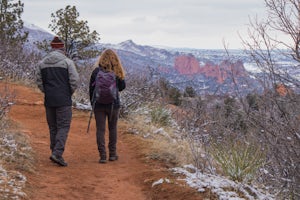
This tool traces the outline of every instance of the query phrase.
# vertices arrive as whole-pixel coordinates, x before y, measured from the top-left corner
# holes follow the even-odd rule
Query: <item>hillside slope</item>
[[[120,158],[117,162],[110,162],[106,164],[98,164],[99,158],[96,145],[95,128],[95,123],[93,120],[91,125],[90,134],[86,134],[89,113],[84,111],[74,110],[73,114],[73,118],[64,156],[69,165],[68,167],[59,167],[50,161],[49,137],[47,125],[45,118],[45,112],[43,104],[43,96],[38,90],[15,84],[9,84],[10,90],[15,92],[16,96],[16,102],[9,114],[10,119],[16,122],[23,133],[28,135],[33,149],[35,153],[35,173],[26,173],[27,181],[26,192],[29,198],[33,200],[40,199],[48,200],[57,199],[71,200],[76,199],[126,200],[171,199],[180,199],[191,200],[202,199],[199,193],[188,187],[186,187],[184,183],[178,184],[176,177],[170,173],[163,163],[155,162],[146,158],[144,152],[147,151],[148,144],[141,138],[127,133],[128,124],[124,121],[120,121],[119,126],[119,130],[118,151]],[[167,178],[171,180],[171,183],[165,183],[153,186],[152,188],[152,184],[161,178]],[[0,87],[5,86],[1,82]]]

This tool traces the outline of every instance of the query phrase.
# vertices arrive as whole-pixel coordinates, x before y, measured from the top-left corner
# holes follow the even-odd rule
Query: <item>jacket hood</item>
[[[63,53],[64,52],[56,50],[51,52],[44,58],[44,63],[47,64],[54,64],[59,62],[67,58]]]

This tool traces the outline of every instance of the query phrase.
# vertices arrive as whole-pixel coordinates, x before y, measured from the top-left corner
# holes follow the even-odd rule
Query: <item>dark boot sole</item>
[[[60,166],[66,167],[67,165],[67,163],[63,162],[62,162],[54,156],[52,154],[50,157],[50,160],[59,165]]]
[[[109,161],[114,161],[118,160],[118,156],[111,156],[110,158],[109,156]]]
[[[101,160],[100,158],[99,163],[102,164],[106,164],[107,162],[107,160]]]

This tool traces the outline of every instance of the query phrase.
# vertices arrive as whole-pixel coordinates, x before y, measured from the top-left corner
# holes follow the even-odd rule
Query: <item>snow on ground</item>
[[[26,181],[26,177],[20,173],[16,171],[7,171],[6,168],[5,170],[1,164],[0,166],[0,194],[3,199],[16,199],[14,200],[22,199],[26,197],[26,194],[22,191],[25,186]]]
[[[15,154],[17,150],[18,152],[18,146],[16,142],[13,138],[8,135],[3,135],[0,139],[0,159],[1,157],[0,164],[0,193],[1,199],[16,199],[14,200],[22,199],[26,197],[26,195],[23,191],[26,181],[26,177],[19,172],[17,171],[10,170],[6,170],[3,165],[3,163],[7,160],[12,160]]]
[[[175,173],[182,174],[186,177],[183,180],[191,187],[196,189],[200,192],[204,192],[206,189],[210,189],[212,193],[213,193],[221,200],[271,200],[275,199],[275,197],[262,190],[246,184],[235,182],[224,177],[219,176],[210,174],[203,174],[192,165],[186,165],[181,168],[178,167],[171,170]]]
[[[32,30],[34,30],[42,32],[47,32],[47,31],[29,22],[25,21],[23,21],[24,23],[24,27],[26,27]]]
[[[89,104],[84,104],[77,102],[75,104],[75,108],[81,110],[87,110],[91,111],[92,109],[91,105]]]
[[[254,73],[261,73],[262,72],[260,68],[258,67],[257,66],[255,63],[244,63],[244,66],[247,71]]]

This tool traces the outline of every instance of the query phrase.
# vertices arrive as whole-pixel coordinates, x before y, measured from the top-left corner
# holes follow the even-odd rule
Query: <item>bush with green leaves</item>
[[[258,145],[237,141],[239,142],[219,143],[215,143],[210,150],[210,152],[213,156],[222,169],[223,173],[227,176],[229,176],[232,180],[242,182],[250,182],[254,179],[256,174],[260,168],[264,165],[265,161],[265,153]]]
[[[151,110],[150,115],[151,113],[151,122],[157,125],[163,126],[167,126],[171,124],[171,117],[170,112],[166,109],[160,106],[158,107],[157,107]]]

